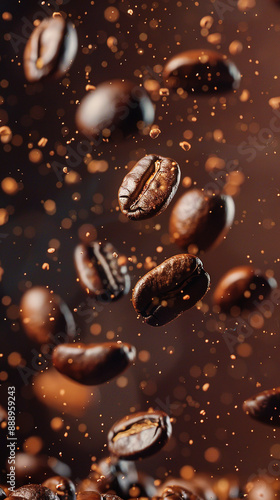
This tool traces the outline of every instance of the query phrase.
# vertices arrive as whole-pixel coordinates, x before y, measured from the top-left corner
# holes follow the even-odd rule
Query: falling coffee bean
[[[134,347],[129,344],[123,343],[111,343],[107,343],[86,345],[81,343],[63,344],[57,346],[53,352],[53,365],[60,373],[67,376],[73,380],[85,385],[98,385],[106,382],[110,380],[121,373],[126,369],[134,362],[136,355],[136,351]]]
[[[48,76],[53,76],[57,78],[61,77],[70,67],[76,55],[78,47],[78,40],[75,28],[71,22],[67,21],[61,16],[43,19],[40,24],[35,29],[31,35],[25,47],[23,63],[26,79],[30,82],[37,82]]]
[[[27,484],[29,485],[25,485],[10,493],[10,498],[16,498],[20,500],[58,500],[58,498],[52,491],[47,488],[40,485],[34,484]]]
[[[21,319],[22,325],[27,335],[33,340],[41,344],[52,342],[56,339],[62,342],[67,337],[70,339],[75,337],[76,331],[76,325],[72,313],[66,304],[58,295],[50,293],[49,290],[43,287],[34,287],[25,292],[21,300],[20,307]]]
[[[206,93],[220,92],[238,89],[241,77],[239,70],[234,63],[221,54],[215,51],[203,49],[199,50],[191,50],[180,53],[170,59],[164,68],[163,75],[167,87],[174,89],[182,88],[188,92],[199,93],[203,92]]]
[[[198,497],[193,493],[185,488],[182,487],[177,485],[173,485],[166,487],[163,491],[161,497],[164,500],[198,500]]]
[[[170,437],[172,432],[172,428],[169,416],[161,411],[150,411],[148,412],[141,412],[126,416],[113,425],[108,434],[108,447],[110,452],[123,460],[134,460],[152,455],[161,449],[166,443]]]
[[[184,194],[177,202],[174,207],[171,214],[169,228],[171,239],[181,248],[190,252],[189,246],[194,246],[197,251],[206,250],[213,246],[217,246],[227,233],[234,220],[235,210],[234,200],[230,196],[224,195],[216,195],[196,189],[191,189]],[[195,251],[192,247],[191,251]]]
[[[161,326],[175,319],[185,311],[193,307],[204,296],[208,289],[210,284],[210,276],[203,270],[203,265],[200,259],[192,255],[186,254],[171,257],[155,268],[150,271],[139,280],[135,286],[132,298],[133,305],[135,309],[144,319],[147,324],[154,326]]]
[[[69,479],[61,476],[55,476],[46,480],[46,481],[41,485],[49,489],[54,493],[55,493],[60,500],[75,500],[76,498],[76,492],[74,483]]]
[[[153,105],[148,95],[144,89],[129,81],[114,80],[111,82],[105,82],[99,85],[96,89],[84,97],[77,111],[76,118],[77,125],[80,131],[92,138],[97,139],[103,136],[107,138],[114,131],[120,131],[126,136],[144,128],[144,127],[153,123],[155,114]]]
[[[238,266],[228,271],[220,280],[214,292],[213,299],[214,304],[219,306],[222,312],[229,313],[234,306],[242,310],[251,310],[258,307],[258,306],[270,293],[277,285],[277,284],[274,278],[267,278],[262,275],[260,271],[256,271],[252,266]]]
[[[127,267],[127,261],[126,257],[119,255],[117,251],[111,243],[106,243],[102,244],[98,242],[93,242],[88,245],[81,243],[75,248],[74,257],[74,262],[81,285],[89,294],[95,297],[98,301],[108,302],[117,300],[129,292],[131,282]]]
[[[263,423],[277,427],[280,427],[280,387],[277,387],[270,390],[266,390],[260,393],[255,396],[250,398],[244,402],[243,406],[243,410],[251,417]]]
[[[132,220],[139,220],[146,219],[159,214],[167,208],[177,190],[180,180],[181,172],[177,162],[169,158],[151,154],[146,156],[139,161],[125,177],[118,192],[119,203],[122,213]]]

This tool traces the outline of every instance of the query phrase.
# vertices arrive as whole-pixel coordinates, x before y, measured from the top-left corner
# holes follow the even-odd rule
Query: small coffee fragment
[[[115,247],[110,243],[106,243],[102,244],[95,241],[87,245],[82,243],[77,246],[74,253],[74,259],[75,265],[80,282],[82,286],[87,292],[98,300],[104,302],[109,302],[117,300],[129,292],[131,282],[126,263],[126,258],[118,253]]]
[[[119,203],[122,213],[132,220],[143,220],[158,215],[164,211],[167,207],[176,193],[180,180],[181,174],[179,165],[174,160],[157,155],[150,155],[146,156],[137,162],[130,172],[125,176],[118,193]]]
[[[245,413],[254,419],[266,424],[276,427],[280,427],[280,387],[277,387],[270,390],[266,390],[246,400],[243,405],[243,409]]]
[[[78,40],[76,30],[74,26],[71,22],[67,21],[61,16],[45,18],[41,22],[32,33],[26,45],[23,58],[23,63],[26,79],[30,82],[37,82],[49,76],[53,76],[57,78],[61,77],[70,67],[76,55],[78,47]]]
[[[169,229],[171,239],[181,248],[186,251],[190,250],[190,245],[195,246],[197,251],[208,250],[210,247],[217,246],[228,232],[233,222],[235,213],[235,205],[232,197],[225,195],[220,195],[202,191],[197,189],[191,189],[181,196],[173,208],[170,218]]]
[[[192,255],[186,254],[171,257],[155,268],[150,271],[140,279],[134,287],[132,299],[133,305],[135,309],[144,319],[147,324],[154,326],[161,326],[166,324],[175,319],[185,311],[193,307],[198,301],[202,299],[209,287],[210,283],[210,276],[203,270],[203,265],[200,259]]]
[[[98,385],[106,382],[110,380],[121,373],[126,369],[134,362],[136,355],[136,351],[134,347],[129,344],[123,343],[112,343],[108,342],[99,344],[90,344],[86,345],[81,343],[63,344],[57,346],[53,352],[53,365],[60,373],[67,376],[73,380],[85,385]]]
[[[115,423],[110,430],[108,434],[108,447],[110,452],[114,455],[123,460],[134,460],[152,455],[161,449],[165,445],[172,433],[172,428],[169,416],[165,412],[152,410],[148,412],[141,412],[125,416],[125,417]]]
[[[69,479],[61,476],[55,476],[48,479],[41,485],[49,489],[54,493],[55,493],[60,500],[75,500],[76,498],[76,492],[74,483]]]

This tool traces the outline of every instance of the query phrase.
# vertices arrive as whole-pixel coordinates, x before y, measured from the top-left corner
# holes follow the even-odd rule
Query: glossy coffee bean
[[[203,265],[200,259],[192,255],[186,254],[171,257],[155,268],[150,271],[140,279],[134,287],[132,299],[133,305],[135,309],[144,319],[147,324],[154,326],[162,326],[175,319],[185,311],[193,307],[204,296],[208,289],[210,284],[210,276],[203,270]]]
[[[172,433],[172,428],[169,416],[162,411],[152,411],[150,412],[141,412],[129,415],[116,422],[112,427],[108,434],[108,448],[111,453],[123,460],[134,460],[152,455],[161,449],[165,445]]]
[[[52,491],[47,488],[40,485],[34,484],[30,484],[22,486],[13,492],[9,493],[11,498],[16,498],[19,500],[58,500],[58,498]]]
[[[191,50],[180,53],[170,59],[164,68],[163,75],[167,87],[174,89],[182,88],[189,93],[210,93],[234,90],[239,88],[241,76],[239,71],[234,63],[216,51],[202,49],[200,50]]]
[[[219,282],[214,292],[213,299],[214,304],[219,306],[222,312],[229,313],[232,307],[237,307],[241,310],[251,310],[257,307],[270,293],[277,285],[276,281],[272,278],[267,279],[260,271],[256,271],[252,266],[239,266],[234,268],[233,268],[224,275]]]
[[[63,300],[57,294],[51,294],[45,287],[34,287],[23,294],[20,305],[21,317],[22,325],[27,335],[33,340],[41,344],[52,342],[57,336],[57,340],[62,341],[66,336],[70,339],[75,337],[76,331],[76,325],[72,314],[70,310]]]
[[[195,246],[198,251],[205,250],[218,245],[228,231],[233,222],[235,213],[235,207],[233,199],[229,196],[225,195],[216,195],[196,189],[191,189],[184,194],[177,202],[174,207],[171,214],[169,228],[171,239],[181,248],[187,251],[190,245]]]
[[[122,500],[121,498],[116,495],[110,494],[101,494],[97,492],[93,491],[86,491],[78,493],[77,498],[77,500]]]
[[[74,253],[74,261],[78,277],[82,287],[91,295],[99,301],[108,302],[117,300],[129,292],[131,282],[126,262],[128,261],[124,256],[120,255],[111,243],[100,244],[99,242],[92,242],[89,246],[82,243],[77,246]]]
[[[34,30],[25,47],[23,64],[26,78],[29,82],[37,82],[48,76],[61,77],[70,67],[76,55],[78,47],[78,42],[76,30],[72,23],[63,19],[62,15],[44,19]]]
[[[243,406],[243,410],[251,417],[263,423],[277,427],[280,427],[280,387],[272,389],[263,391],[255,396],[250,398],[244,402]]]
[[[84,97],[77,111],[76,118],[76,122],[79,130],[89,137],[96,139],[102,138],[102,131],[109,129],[110,133],[121,131],[126,136],[134,133],[153,123],[155,114],[153,105],[148,95],[144,89],[129,81],[113,80],[114,81],[101,83],[96,89]],[[104,137],[109,137],[106,132]]]
[[[60,500],[75,500],[76,498],[76,492],[74,483],[69,479],[61,476],[55,476],[46,480],[42,485],[49,489],[54,493],[55,493]]]
[[[185,488],[181,486],[175,485],[170,485],[172,486],[168,486],[163,490],[161,498],[164,500],[198,500],[198,497],[193,493]]]
[[[53,365],[59,372],[82,384],[89,385],[98,385],[106,382],[110,380],[121,373],[131,365],[135,359],[136,355],[136,351],[134,347],[129,344],[108,342],[109,343],[93,344],[86,345],[81,343],[65,344],[58,345],[53,352]]]
[[[180,180],[181,174],[179,165],[174,160],[160,156],[151,154],[146,156],[139,161],[125,177],[118,192],[119,203],[122,213],[132,220],[141,220],[149,218],[159,214],[165,210],[171,201],[177,190]]]
[[[53,457],[51,457],[44,455],[36,455],[36,456],[26,453],[17,453],[16,456],[15,470],[16,476],[16,484],[21,486],[29,482],[36,483],[40,484],[48,478],[57,475],[70,476],[71,472],[69,466]]]

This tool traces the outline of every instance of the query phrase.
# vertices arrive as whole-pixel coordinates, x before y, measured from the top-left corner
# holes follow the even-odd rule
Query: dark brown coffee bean
[[[185,488],[182,487],[177,485],[170,485],[172,486],[168,486],[163,490],[162,495],[162,499],[165,500],[198,500],[198,497],[193,493]]]
[[[277,285],[276,281],[272,278],[267,279],[260,271],[256,271],[252,266],[238,266],[227,272],[220,280],[214,292],[213,299],[214,304],[219,306],[221,310],[226,313],[230,312],[232,307],[237,307],[241,310],[251,310],[258,307],[258,306],[270,293]]]
[[[144,319],[147,324],[154,326],[161,326],[175,319],[185,311],[193,307],[204,296],[208,289],[210,284],[210,276],[203,270],[203,265],[200,259],[192,255],[186,254],[171,257],[155,268],[150,271],[140,279],[134,287],[132,299],[133,305],[135,309]]]
[[[36,456],[26,453],[17,453],[15,462],[16,484],[21,486],[25,484],[30,481],[33,483],[41,483],[50,477],[57,475],[70,476],[71,472],[70,468],[64,463],[60,461],[55,458],[44,455],[36,455]]]
[[[139,220],[146,219],[159,214],[165,210],[171,201],[177,190],[180,180],[181,173],[180,168],[176,161],[171,159],[156,155],[147,155],[139,161],[125,177],[120,188],[118,193],[119,203],[122,213],[132,220]]]
[[[103,135],[108,138],[108,128],[111,133],[118,130],[126,136],[144,128],[144,127],[153,123],[155,114],[153,105],[148,95],[144,89],[129,81],[114,80],[111,82],[105,82],[99,85],[96,89],[84,97],[77,111],[76,118],[77,125],[80,131],[86,135],[96,139],[102,137],[102,131],[106,130]]]
[[[49,489],[54,493],[55,493],[60,500],[75,500],[76,498],[76,492],[74,483],[69,479],[61,476],[55,476],[46,480],[42,485]]]
[[[77,498],[77,500],[122,500],[121,498],[116,495],[106,494],[101,494],[97,492],[93,491],[86,491],[78,493]]]
[[[216,195],[196,189],[192,189],[187,192],[178,200],[173,209],[171,214],[169,227],[171,239],[181,248],[188,251],[190,245],[195,246],[191,250],[193,253],[197,248],[197,251],[206,250],[213,246],[217,246],[226,234],[233,222],[235,213],[235,207],[233,199],[229,196],[225,195]]]
[[[129,292],[131,282],[127,267],[127,261],[126,257],[119,255],[117,251],[111,243],[106,243],[102,244],[98,242],[92,242],[90,245],[80,244],[76,247],[74,254],[74,259],[75,265],[80,282],[82,286],[87,292],[98,300],[105,302],[117,300]]]
[[[111,453],[123,460],[134,460],[152,455],[161,449],[165,445],[172,433],[172,428],[169,416],[160,411],[153,411],[149,412],[141,412],[126,416],[113,425],[108,434],[108,448]]]
[[[188,92],[199,93],[203,92],[208,93],[228,91],[237,89],[240,84],[241,75],[235,64],[220,53],[211,50],[201,49],[182,52],[173,57],[166,65],[164,69],[163,74],[167,87],[174,89],[182,88]]]
[[[80,383],[86,385],[98,385],[106,382],[110,380],[121,373],[131,365],[135,359],[136,355],[136,351],[134,347],[129,344],[123,343],[111,343],[107,343],[86,345],[81,343],[63,344],[57,346],[53,352],[53,364],[59,372]]]
[[[72,23],[65,21],[62,15],[44,19],[34,30],[25,47],[23,64],[26,78],[29,82],[37,82],[48,76],[61,77],[70,67],[76,55],[78,47],[78,42],[76,30]]]
[[[19,500],[58,500],[58,498],[52,491],[47,488],[40,485],[34,484],[28,484],[30,485],[26,485],[22,486],[10,494],[11,499],[12,498],[16,498]]]
[[[20,303],[21,321],[26,334],[33,340],[41,344],[52,342],[56,339],[62,341],[66,336],[70,339],[75,337],[76,331],[76,325],[72,313],[64,301],[57,294],[51,294],[45,287],[34,287],[24,293]]]
[[[263,423],[277,427],[280,427],[280,387],[277,387],[270,390],[266,390],[260,393],[255,396],[250,398],[244,402],[243,406],[243,410],[251,417]]]

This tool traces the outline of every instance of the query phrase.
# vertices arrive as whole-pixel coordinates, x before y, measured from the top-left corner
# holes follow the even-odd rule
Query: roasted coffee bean
[[[51,294],[45,287],[34,287],[24,293],[20,303],[21,321],[26,334],[33,340],[41,344],[48,343],[56,340],[63,341],[67,337],[70,339],[75,337],[76,331],[76,325],[72,313],[64,301],[57,294]]]
[[[12,498],[16,498],[19,500],[58,500],[58,498],[52,491],[47,488],[40,485],[34,484],[27,484],[29,485],[25,485],[10,493],[10,497]]]
[[[101,494],[97,492],[93,491],[86,491],[78,493],[77,498],[77,500],[122,500],[121,498],[116,495],[106,494]]]
[[[255,396],[250,398],[244,402],[243,406],[243,410],[251,417],[263,423],[276,427],[280,427],[280,387],[277,387],[270,390],[266,390],[260,393]]]
[[[78,47],[78,43],[77,34],[74,26],[71,22],[67,21],[61,16],[58,16],[44,19],[34,30],[25,47],[23,64],[26,78],[29,82],[37,82],[48,76],[53,76],[57,78],[61,77],[70,67],[76,55]]]
[[[137,282],[133,291],[132,301],[135,309],[144,319],[147,324],[154,326],[161,326],[175,319],[185,311],[193,307],[204,296],[208,289],[210,284],[210,276],[203,270],[203,265],[200,259],[192,255],[186,254],[171,257],[155,268],[150,271]]]
[[[50,477],[57,475],[70,476],[71,472],[69,466],[53,457],[49,457],[45,455],[36,455],[36,456],[26,453],[16,453],[15,466],[16,484],[21,486],[25,484],[30,481],[33,483],[41,483]],[[9,465],[7,463],[7,468]]]
[[[146,156],[139,161],[125,177],[118,192],[119,203],[122,213],[132,220],[139,220],[146,219],[159,214],[165,210],[171,201],[177,190],[180,180],[181,174],[179,165],[174,160],[160,156],[151,154]]]
[[[177,202],[174,207],[171,214],[169,227],[171,239],[181,248],[188,251],[190,245],[194,246],[196,251],[206,250],[213,246],[217,246],[226,234],[233,222],[235,213],[235,207],[233,199],[229,196],[225,195],[216,195],[196,189],[191,189],[184,194]]]
[[[54,492],[60,500],[75,500],[76,498],[76,492],[74,483],[69,479],[61,476],[55,476],[46,480],[42,485]]]
[[[93,91],[84,97],[77,111],[76,118],[77,125],[80,131],[86,135],[96,139],[102,139],[102,133],[104,130],[104,136],[108,139],[108,128],[111,133],[119,131],[126,136],[134,133],[153,123],[155,114],[153,105],[148,95],[144,89],[129,81],[114,80],[111,82],[105,82],[101,84]]]
[[[136,351],[134,347],[129,344],[108,342],[109,343],[93,344],[86,345],[81,343],[65,344],[57,346],[53,352],[53,365],[59,372],[80,383],[86,385],[98,385],[106,382],[110,380],[121,373],[132,364],[136,357]]]
[[[169,60],[164,69],[163,74],[167,87],[174,89],[182,88],[190,93],[210,93],[228,91],[238,89],[241,77],[239,70],[234,63],[216,51],[203,49],[199,50],[192,50],[183,52],[178,54]]]
[[[172,485],[165,488],[162,493],[162,499],[165,500],[198,500],[198,497],[193,493],[185,488],[182,487],[177,485]]]
[[[126,257],[119,255],[117,251],[111,243],[106,243],[102,244],[98,242],[92,242],[90,245],[80,244],[76,247],[74,254],[74,259],[75,265],[80,282],[82,286],[87,292],[98,300],[105,302],[117,300],[129,292],[131,282],[126,263],[127,261]]]
[[[214,304],[219,306],[222,312],[229,313],[233,307],[237,307],[241,310],[251,310],[257,307],[270,293],[277,285],[277,284],[274,278],[267,278],[261,274],[261,272],[256,270],[250,266],[240,266],[233,268],[224,275],[219,282],[214,292],[213,299]]]
[[[138,477],[138,474],[134,463],[125,461],[121,461],[114,457],[109,457],[91,465],[91,473],[88,478],[82,481],[82,482],[79,486],[79,491],[97,491],[100,493],[106,493],[115,494],[124,499],[128,498],[129,484],[136,482]],[[123,496],[124,491],[125,495]]]
[[[147,412],[141,412],[126,416],[113,425],[108,434],[108,446],[109,452],[123,460],[134,460],[152,455],[161,449],[165,445],[172,433],[172,426],[168,415],[160,411],[151,411]]]

